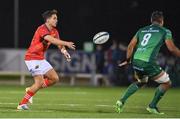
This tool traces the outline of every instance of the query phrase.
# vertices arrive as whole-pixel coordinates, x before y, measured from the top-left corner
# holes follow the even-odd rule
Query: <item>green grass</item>
[[[136,118],[140,117],[147,118],[165,118],[169,117],[174,118],[180,117],[180,98],[179,89],[172,89],[168,91],[159,104],[160,110],[166,113],[165,115],[157,115],[149,114],[145,109],[148,104],[151,100],[154,94],[155,88],[144,88],[140,90],[134,95],[129,99],[124,108],[124,112],[120,114],[116,113],[113,106],[118,98],[123,92],[126,88],[115,88],[111,87],[107,88],[85,87],[62,87],[58,86],[40,90],[34,98],[34,104],[30,106],[30,110],[26,111],[17,111],[16,108],[18,103],[21,99],[24,94],[25,87],[15,86],[0,86],[0,117],[3,118],[7,117],[10,118],[14,117],[19,118],[19,117],[28,118],[32,118],[34,117],[39,118],[43,117],[50,118],[54,117],[65,118],[65,117],[72,118],[127,118],[125,117],[132,118]]]

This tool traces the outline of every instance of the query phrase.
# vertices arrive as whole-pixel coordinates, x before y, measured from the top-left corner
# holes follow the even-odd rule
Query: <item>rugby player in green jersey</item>
[[[123,107],[129,97],[133,94],[141,87],[148,82],[148,79],[151,79],[158,83],[159,83],[159,85],[156,90],[155,94],[152,100],[146,109],[147,109],[148,112],[156,114],[165,114],[158,110],[157,105],[160,100],[168,89],[169,89],[171,85],[171,80],[170,82],[169,76],[160,66],[156,64],[156,58],[159,52],[161,46],[165,43],[169,51],[176,56],[180,57],[180,51],[175,45],[173,42],[172,37],[171,31],[164,27],[163,28],[164,20],[163,13],[159,11],[156,11],[152,13],[151,18],[151,25],[140,28],[128,45],[126,59],[125,61],[119,64],[119,66],[122,66],[127,64],[131,61],[134,70],[134,74],[137,81],[131,84],[127,89],[124,94],[116,103],[116,111],[120,113],[121,112],[123,111]]]

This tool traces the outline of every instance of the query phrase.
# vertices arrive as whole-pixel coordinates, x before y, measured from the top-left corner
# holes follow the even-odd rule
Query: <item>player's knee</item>
[[[57,75],[55,75],[51,77],[51,81],[52,79],[54,83],[60,82],[59,81],[59,76]]]
[[[38,82],[34,84],[34,85],[36,89],[40,89],[42,86],[44,82],[42,81],[40,82]]]
[[[172,84],[168,74],[165,72],[162,76],[155,80],[156,82],[161,84],[166,90],[170,88]]]
[[[162,76],[155,80],[157,83],[161,84],[165,84],[171,86],[171,82],[168,74],[165,72]]]
[[[167,81],[169,82],[161,83],[160,85],[166,92],[171,86],[171,81]]]

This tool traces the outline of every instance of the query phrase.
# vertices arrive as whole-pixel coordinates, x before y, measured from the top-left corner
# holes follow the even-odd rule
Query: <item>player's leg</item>
[[[128,98],[133,94],[140,88],[148,82],[148,76],[142,75],[139,73],[138,74],[136,70],[135,73],[135,79],[138,81],[136,81],[129,86],[122,97],[121,97],[120,101],[123,103],[125,103]]]
[[[171,87],[171,82],[169,78],[169,76],[166,72],[162,71],[161,72],[161,73],[154,77],[153,80],[160,84],[157,88],[154,96],[152,100],[147,109],[150,113],[160,114],[164,114],[162,113],[160,113],[157,107],[157,105],[160,100],[164,95],[167,90]]]
[[[29,103],[32,104],[33,102],[33,98],[32,96],[29,100]],[[30,87],[27,87],[25,90],[27,93],[30,89]]]
[[[58,76],[54,69],[50,69],[45,75],[44,73],[43,80],[44,78],[43,83],[41,86],[41,88],[45,88],[54,84],[59,81],[59,80]],[[29,100],[29,104],[30,102],[32,105],[33,101],[33,99],[32,96]],[[32,89],[29,87],[27,89],[26,87],[26,92],[27,92]]]
[[[148,77],[144,75],[141,75],[140,71],[138,74],[137,71],[135,71],[135,77],[137,81],[131,84],[127,89],[120,99],[120,101],[119,99],[116,103],[116,111],[119,113],[123,111],[123,107],[127,99],[137,91],[137,90],[148,82]]]
[[[44,85],[44,78],[43,76],[45,73],[46,72],[51,69],[52,69],[52,67],[49,63],[48,64],[46,60],[31,60],[29,61],[25,61],[26,64],[28,69],[32,75],[34,80],[34,84],[30,87],[28,87],[28,90],[27,90],[25,95],[21,102],[19,104],[17,108],[18,109],[28,109],[27,104],[27,102],[30,100],[28,99],[32,99],[32,96],[41,88],[42,88],[43,83]]]
[[[29,89],[25,94],[23,98],[19,104],[17,108],[17,109],[22,110],[28,110],[29,109],[27,105],[28,102],[30,98],[32,98],[33,95],[42,87],[43,83],[44,80],[42,75],[37,75],[33,77],[34,79],[34,84],[30,87],[29,88]]]
[[[42,72],[44,80],[43,79],[43,83],[41,87],[41,88],[45,88],[54,84],[59,81],[59,78],[56,72],[48,61],[44,60],[42,60],[41,63],[41,67],[40,68]]]
[[[54,69],[50,69],[49,71],[45,73],[44,78],[45,76],[44,80],[44,84],[43,82],[42,88],[45,88],[55,84],[55,83],[59,82],[59,77],[55,70]]]

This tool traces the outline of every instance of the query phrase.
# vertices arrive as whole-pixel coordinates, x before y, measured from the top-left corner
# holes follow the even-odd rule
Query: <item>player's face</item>
[[[56,27],[57,26],[58,18],[57,20],[57,16],[58,15],[54,14],[48,19],[48,23],[53,27]]]

